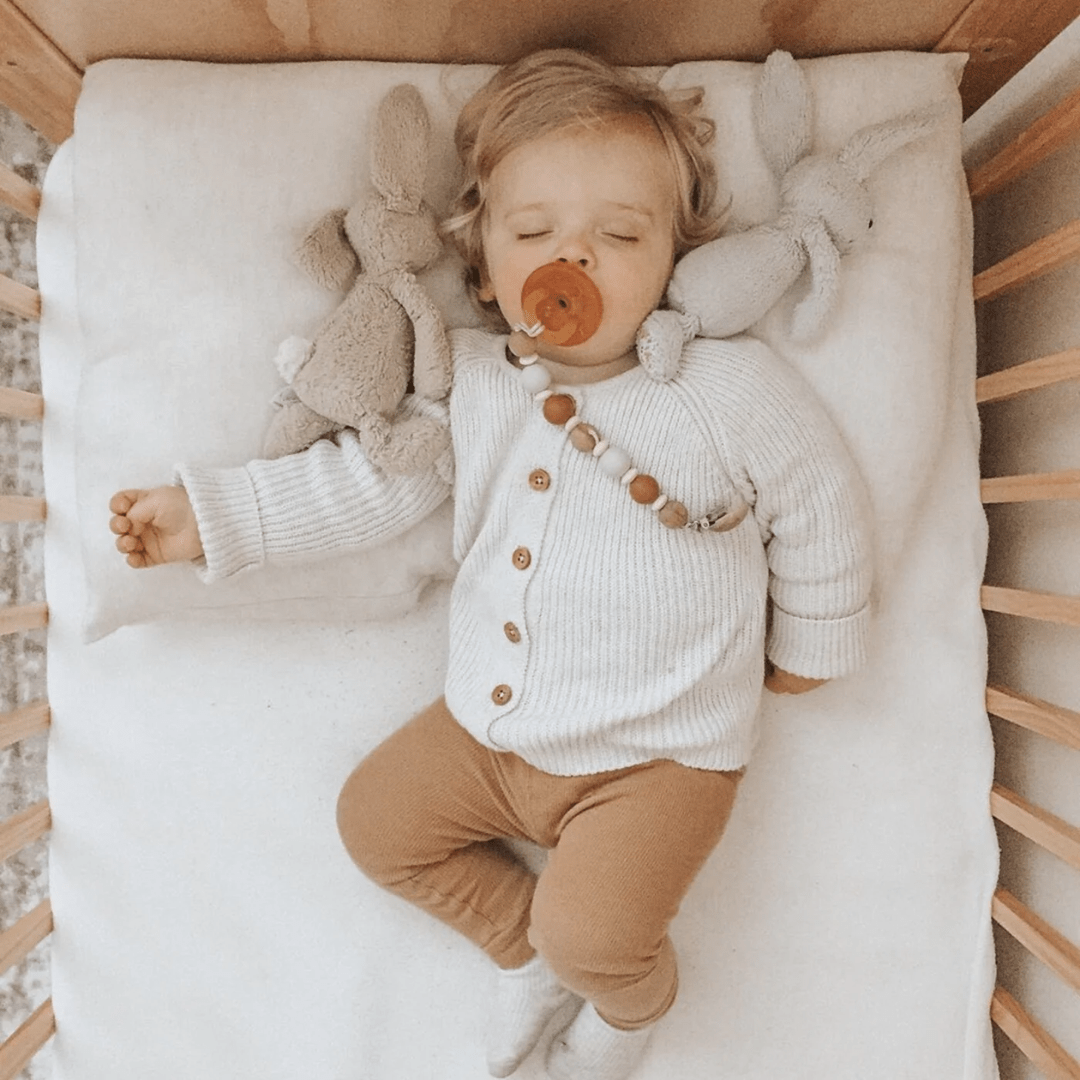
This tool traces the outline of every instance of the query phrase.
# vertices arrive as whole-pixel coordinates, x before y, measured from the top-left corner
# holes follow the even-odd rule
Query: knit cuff
[[[858,670],[866,661],[870,616],[870,609],[868,605],[852,615],[830,620],[805,618],[789,614],[773,604],[767,650],[768,658],[781,670],[807,678],[828,679],[846,676]]]
[[[198,523],[204,554],[202,559],[195,561],[196,570],[203,581],[210,583],[263,563],[265,559],[261,521],[253,484],[246,468],[212,469],[180,464],[175,471],[175,478],[187,491]]]

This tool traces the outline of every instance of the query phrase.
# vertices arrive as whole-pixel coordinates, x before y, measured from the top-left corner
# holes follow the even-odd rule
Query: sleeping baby
[[[470,288],[497,332],[454,330],[448,458],[420,476],[388,476],[370,462],[348,429],[293,456],[232,469],[180,468],[178,485],[119,492],[111,502],[116,545],[134,568],[199,558],[213,579],[264,563],[387,542],[453,497],[456,574],[451,597],[449,663],[445,694],[362,760],[340,793],[337,818],[347,851],[367,876],[457,929],[487,953],[498,969],[486,1047],[490,1075],[509,1077],[538,1044],[548,1023],[565,1005],[569,1023],[546,1046],[547,1071],[556,1080],[621,1080],[635,1072],[653,1030],[677,997],[677,954],[667,931],[686,892],[721,837],[754,744],[761,692],[800,693],[856,671],[865,661],[871,575],[866,496],[840,437],[802,380],[755,340],[686,338],[671,363],[655,364],[640,336],[664,298],[676,258],[720,233],[709,123],[700,117],[701,92],[667,95],[650,81],[581,53],[559,49],[537,54],[499,70],[463,109],[456,134],[465,180],[446,230],[467,262]],[[531,840],[549,851],[539,876],[493,839]]]

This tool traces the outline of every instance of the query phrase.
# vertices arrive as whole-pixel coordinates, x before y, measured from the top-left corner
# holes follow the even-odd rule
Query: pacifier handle
[[[569,347],[581,344],[589,339],[599,327],[603,317],[603,302],[600,292],[590,276],[572,263],[557,261],[543,265],[532,272],[526,280],[522,289],[521,306],[530,325],[543,324],[539,339],[550,344]]]

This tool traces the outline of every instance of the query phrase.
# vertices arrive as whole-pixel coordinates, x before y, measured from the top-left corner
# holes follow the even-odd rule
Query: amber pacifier
[[[588,340],[600,326],[603,313],[603,302],[600,292],[588,274],[572,264],[564,262],[553,262],[539,267],[529,275],[523,287],[521,302],[523,311],[530,324],[541,323],[544,329],[538,338],[547,343],[567,347],[579,345]]]

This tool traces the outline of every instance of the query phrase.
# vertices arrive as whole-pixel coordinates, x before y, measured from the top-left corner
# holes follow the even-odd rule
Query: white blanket
[[[73,140],[58,153],[48,177],[39,240],[43,319],[50,695],[55,719],[50,749],[56,1080],[403,1080],[473,1080],[484,1075],[482,1033],[492,974],[485,957],[444,928],[363,880],[335,835],[334,805],[340,785],[363,754],[440,691],[445,649],[445,521],[400,553],[401,577],[384,586],[396,560],[316,569],[325,578],[246,579],[222,598],[187,571],[135,574],[111,551],[104,500],[115,485],[166,481],[177,457],[232,463],[255,452],[276,378],[270,359],[278,338],[311,327],[334,302],[291,269],[287,251],[306,225],[364,183],[359,153],[374,91],[406,78],[421,85],[445,133],[454,104],[483,73],[398,65],[328,64],[253,69],[155,63],[110,63],[90,69]],[[994,1074],[988,1014],[993,964],[989,911],[997,849],[987,807],[992,753],[983,702],[986,645],[978,599],[986,537],[978,495],[969,217],[962,184],[957,110],[953,129],[880,170],[874,246],[847,259],[838,322],[818,345],[796,351],[784,340],[782,311],[756,329],[814,383],[851,445],[872,487],[881,571],[870,667],[800,699],[766,699],[763,741],[748,773],[728,833],[690,893],[672,931],[681,957],[681,996],[651,1046],[640,1079],[893,1080],[903,1077],[991,1080]],[[955,92],[956,64],[946,57],[845,57],[807,64],[818,105],[817,142],[835,145],[854,127]],[[775,202],[747,124],[752,65],[681,65],[665,78],[709,85],[741,222],[760,220]],[[464,320],[447,262],[432,279],[448,311]],[[445,154],[431,181],[445,199],[451,178]],[[544,1076],[539,1054],[521,1068],[523,1080]]]

